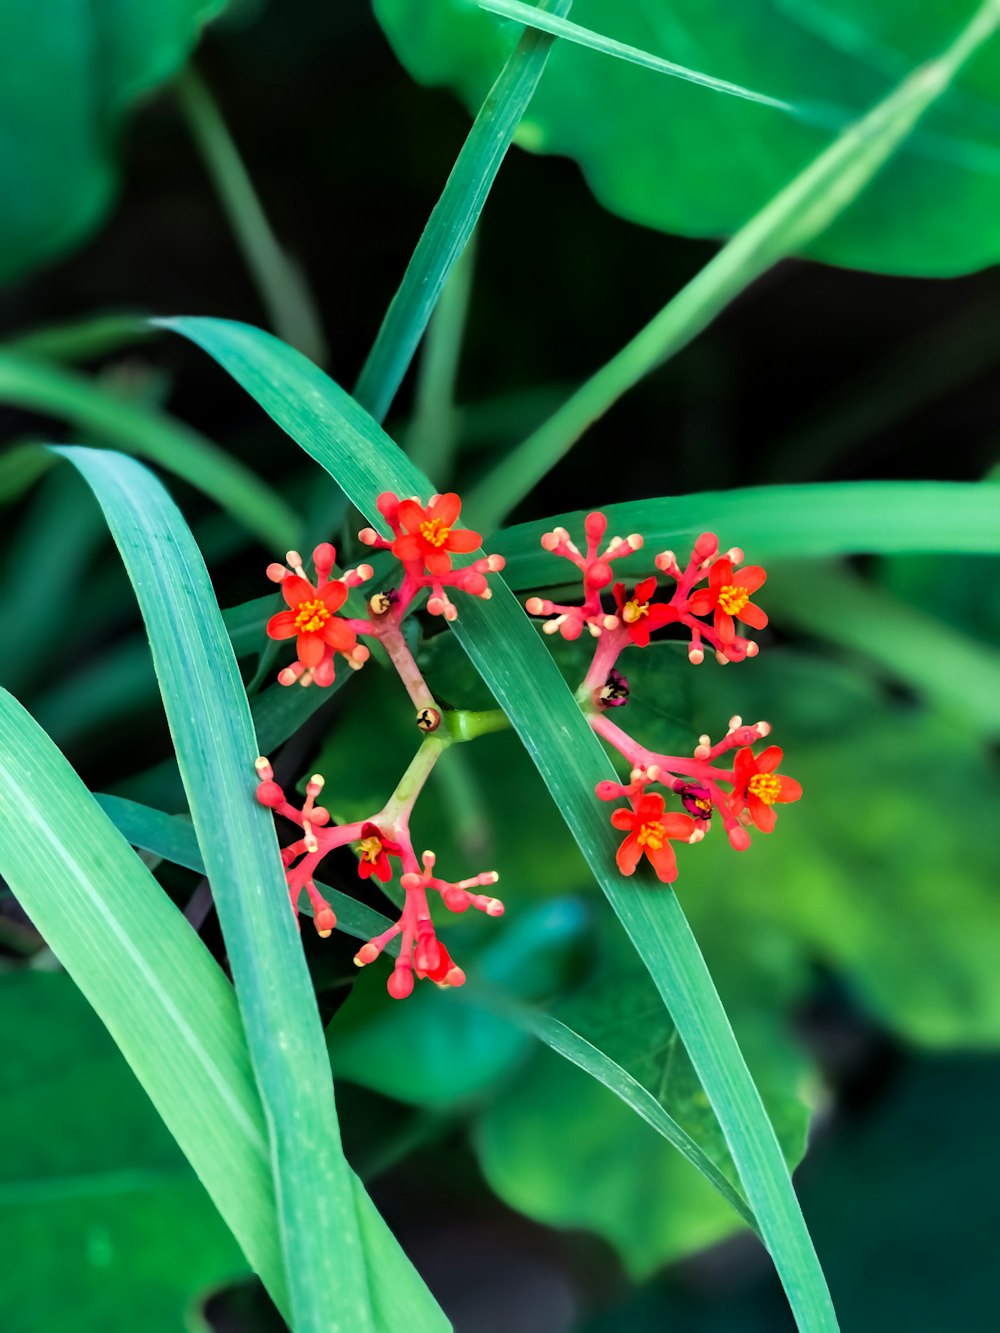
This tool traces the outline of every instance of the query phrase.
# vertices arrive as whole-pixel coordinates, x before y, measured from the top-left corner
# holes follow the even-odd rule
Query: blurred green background
[[[114,444],[96,412],[24,389],[24,366],[74,366],[85,396],[184,421],[275,485],[301,513],[328,499],[319,473],[190,345],[140,334],[119,312],[202,313],[270,322],[192,130],[199,84],[172,84],[211,18],[194,60],[229,127],[269,220],[311,293],[323,327],[297,325],[339,383],[351,386],[470,124],[461,95],[475,108],[517,32],[449,0],[312,0],[64,4],[58,17],[16,2],[0,14],[0,202],[1,682],[28,705],[93,788],[182,810],[138,611],[97,510],[76,475],[40,465],[37,440]],[[629,721],[646,744],[685,748],[733,714],[768,718],[807,797],[739,859],[717,837],[681,854],[682,899],[791,1161],[806,1153],[795,1179],[846,1330],[978,1331],[990,1326],[1000,1164],[994,1126],[1000,1089],[1000,919],[995,742],[1000,731],[1000,572],[994,558],[917,555],[775,565],[762,599],[773,617],[758,658],[731,670],[691,669],[674,644],[656,644],[634,668]],[[494,1015],[485,1000],[493,986],[546,1004],[626,1065],[703,1144],[722,1154],[720,1137],[674,1034],[515,739],[499,734],[447,755],[414,829],[448,866],[497,864],[508,912],[502,923],[455,923],[471,985],[393,1005],[379,975],[355,974],[350,940],[303,937],[325,1015],[348,1154],[461,1333],[776,1330],[791,1324],[767,1256],[681,1158],[603,1089]],[[849,0],[761,0],[734,13],[711,0],[620,6],[581,0],[572,16],[604,32],[811,108],[803,123],[574,49],[557,52],[497,181],[478,231],[455,400],[429,421],[457,442],[451,485],[468,487],[631,336],[831,134],[947,41],[966,15],[942,0],[871,7]],[[778,482],[886,478],[979,481],[996,464],[995,385],[1000,119],[994,41],[881,179],[811,250],[762,279],[687,349],[618,403],[510,516],[515,521],[627,499]],[[103,1030],[10,895],[0,899],[0,1326],[8,1333],[209,1327],[230,1333],[281,1327],[207,1199]],[[410,757],[408,713],[374,667],[319,711],[277,758],[286,780],[319,766],[343,816],[376,809]],[[262,595],[270,551],[173,474],[164,474],[203,546],[223,607]],[[431,637],[421,648],[430,681],[453,704],[487,703],[447,642]],[[426,429],[409,377],[387,429],[414,448]],[[164,864],[156,872],[176,902],[200,902],[196,875]],[[116,321],[67,334],[38,333],[109,312]],[[330,879],[356,888],[348,857]],[[222,956],[211,913],[201,930]]]

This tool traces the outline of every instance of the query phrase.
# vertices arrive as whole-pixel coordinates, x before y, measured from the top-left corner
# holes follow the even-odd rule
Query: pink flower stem
[[[629,634],[623,625],[617,630],[605,631],[598,639],[594,655],[581,687],[581,693],[584,688],[590,691],[603,687],[610,672],[614,667],[621,653],[629,642]]]
[[[694,778],[707,786],[713,786],[720,780],[733,782],[733,772],[714,768],[707,759],[690,758],[660,754],[645,749],[613,722],[604,713],[596,712],[588,717],[592,730],[619,751],[633,768],[647,768],[654,765],[661,770],[658,782],[675,790],[685,785],[675,774],[681,774]]]

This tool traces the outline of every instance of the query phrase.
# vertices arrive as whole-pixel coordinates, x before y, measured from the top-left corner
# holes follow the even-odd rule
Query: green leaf
[[[247,1264],[214,1207],[100,1022],[67,976],[23,972],[0,976],[0,1024],[4,1033],[4,1060],[0,1076],[0,1233],[3,1237],[5,1277],[0,1287],[0,1322],[7,1329],[59,1329],[66,1333],[132,1333],[138,1308],[149,1333],[177,1333],[194,1298],[205,1289],[244,1275]]]
[[[117,187],[113,152],[123,118],[137,100],[170,78],[187,58],[203,25],[223,10],[226,0],[159,0],[154,4],[133,5],[126,0],[103,0],[97,4],[69,0],[55,15],[49,8],[20,4],[4,5],[0,11],[0,121],[18,131],[4,136],[0,157],[0,280],[11,277],[64,253],[92,231],[109,208]]]
[[[597,782],[613,775],[609,764],[548,653],[501,579],[496,581],[491,602],[465,598],[454,630],[528,750],[595,875],[657,985],[719,1119],[751,1205],[801,1328],[812,1330],[836,1328],[830,1297],[789,1180],[782,1154],[697,945],[673,891],[640,878],[625,884],[614,865],[615,834],[593,793]],[[164,322],[207,350],[303,448],[327,468],[362,512],[374,516],[376,496],[387,487],[404,494],[428,494],[434,489],[355,401],[301,356],[260,330],[224,321],[180,317]]]
[[[922,116],[949,88],[962,67],[993,35],[1000,20],[1000,0],[986,0],[942,54],[920,66],[793,177],[780,177],[782,187],[733,237],[731,241],[612,359],[593,374],[555,413],[486,475],[468,497],[471,516],[479,525],[491,530],[571,448],[573,443],[631,387],[691,341],[747,286],[781,259],[804,250],[845,212],[876,176],[904,142]],[[655,173],[676,197],[677,182],[659,157]],[[884,220],[879,214],[877,224],[867,223],[875,235],[885,235]],[[699,170],[705,170],[706,155],[699,149]],[[935,232],[934,256],[941,253],[940,238]],[[904,215],[910,225],[914,216],[909,209]]]
[[[858,118],[910,70],[937,55],[974,8],[947,0],[885,0],[875,7],[860,0],[746,0],[737,7],[720,0],[655,0],[625,7],[610,0],[577,0],[573,21],[593,33],[794,104],[797,117],[725,96],[558,41],[522,141],[533,150],[576,158],[595,196],[608,208],[638,223],[685,235],[709,237],[732,234],[826,147],[830,132]],[[992,50],[975,62],[905,152],[861,200],[822,236],[799,236],[794,251],[839,264],[894,273],[948,276],[994,263],[1000,254],[1000,163],[994,141],[999,52]],[[471,107],[477,105],[486,85],[484,70],[501,59],[520,30],[458,0],[377,0],[375,10],[399,58],[421,82],[448,85]]]
[[[297,1329],[329,1329],[332,1318],[351,1330],[376,1327],[349,1170],[342,1154],[330,1075],[314,997],[287,895],[270,814],[253,800],[255,744],[249,708],[207,571],[187,525],[159,482],[136,461],[108,452],[64,447],[60,450],[82,473],[96,494],[134,586],[150,639],[154,663],[194,823],[220,919],[255,1072],[268,1119],[293,1320]]]
[[[520,121],[540,81],[552,43],[549,35],[526,31],[488,92],[485,85],[481,108],[418,243],[355,386],[355,396],[380,420],[384,418],[412,359],[450,273],[466,247]],[[573,0],[542,0],[543,7],[565,14]],[[488,59],[494,69],[501,61]]]
[[[300,537],[300,522],[282,498],[248,469],[199,433],[153,408],[107,394],[85,376],[19,352],[0,350],[0,402],[67,421],[78,433],[152,461],[201,490],[270,548],[284,550]]]
[[[939,482],[848,482],[750,488],[605,505],[611,531],[640,532],[646,540],[642,551],[617,565],[629,579],[655,572],[654,555],[663,549],[676,549],[679,557],[686,554],[701,531],[717,531],[723,547],[737,541],[753,561],[785,556],[826,556],[857,553],[943,552],[1000,553],[1000,488],[977,483]],[[541,549],[541,535],[556,526],[564,526],[573,534],[582,534],[585,513],[580,511],[505,529],[488,543],[506,558],[505,579],[512,587],[525,590],[565,583],[569,566]]]

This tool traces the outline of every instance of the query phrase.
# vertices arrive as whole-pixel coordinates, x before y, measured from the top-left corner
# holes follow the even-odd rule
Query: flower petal
[[[281,588],[282,594],[288,606],[294,608],[304,602],[317,599],[318,595],[317,589],[307,580],[296,575],[289,575],[282,580]]]
[[[480,534],[472,530],[454,529],[449,534],[444,545],[444,549],[457,553],[467,553],[477,550],[481,544],[482,539]]]
[[[755,761],[757,773],[770,773],[775,771],[780,764],[783,757],[783,752],[782,748],[772,744],[757,756]]]
[[[761,832],[768,833],[772,832],[775,826],[777,814],[773,807],[768,805],[757,796],[751,793],[748,797],[747,807],[754,823]]]
[[[635,586],[634,595],[635,599],[641,603],[648,602],[655,592],[657,580],[655,576],[651,576],[641,581]]]
[[[799,800],[802,796],[802,788],[799,782],[787,776],[780,776],[781,791],[778,797],[778,801],[784,803],[789,803]]]
[[[618,808],[611,813],[610,821],[614,827],[620,830],[633,830],[636,825],[636,817],[632,809]]]
[[[367,879],[371,876],[373,867],[371,862],[366,859],[359,859],[358,864],[358,873],[360,878]]]
[[[348,590],[346,584],[340,580],[331,580],[320,590],[319,596],[328,610],[333,613],[340,609],[347,597]]]
[[[724,645],[732,642],[735,638],[735,623],[732,616],[716,607],[714,617],[714,630]]]
[[[695,830],[696,825],[694,820],[689,816],[679,813],[667,813],[661,819],[667,838],[687,840]]]
[[[768,614],[752,602],[748,602],[738,614],[738,618],[744,623],[758,630],[764,629],[768,623]]]
[[[266,630],[267,636],[278,641],[296,636],[297,632],[294,613],[290,610],[285,610],[271,617],[267,623]]]
[[[325,644],[320,634],[314,633],[299,634],[297,642],[297,651],[299,659],[307,668],[314,668],[321,662],[325,651]]]
[[[456,493],[450,492],[439,496],[428,508],[427,512],[428,518],[440,520],[446,527],[450,527],[455,523],[459,516],[461,508],[461,499]]]
[[[676,608],[665,603],[656,603],[650,606],[648,616],[644,618],[648,630],[652,631],[677,621],[678,615]]]
[[[638,647],[645,647],[649,645],[650,641],[650,631],[645,618],[626,626],[631,641]]]
[[[732,560],[727,557],[723,557],[715,562],[710,568],[709,575],[709,587],[714,599],[717,599],[719,591],[722,587],[731,584],[733,568]]]
[[[424,546],[417,535],[407,534],[395,539],[392,545],[392,550],[399,560],[405,563],[422,561]]]
[[[355,631],[341,619],[333,618],[320,630],[320,636],[327,645],[338,652],[347,652],[355,646],[357,639]]]
[[[623,609],[626,601],[625,590],[625,584],[620,582],[614,584],[612,590],[616,605],[619,612]]]
[[[636,818],[641,822],[650,822],[660,820],[663,815],[664,807],[664,796],[659,793],[648,793],[641,796],[636,803]]]
[[[446,550],[438,549],[428,549],[424,557],[426,567],[429,573],[437,575],[442,575],[451,571],[451,559]]]
[[[766,570],[759,566],[747,566],[740,570],[735,578],[738,585],[744,587],[751,595],[763,585],[767,578]]]
[[[738,750],[734,759],[734,786],[740,793],[744,792],[750,780],[756,774],[757,769],[752,750],[749,746]]]
[[[688,603],[688,609],[691,614],[698,615],[705,615],[712,611],[716,604],[717,597],[709,589],[701,589],[694,592],[691,596]]]
[[[405,499],[400,504],[398,514],[399,524],[408,532],[416,532],[422,523],[426,521],[428,516],[425,510],[414,499]]]
[[[639,844],[637,834],[632,832],[618,848],[616,855],[616,860],[618,867],[622,874],[628,876],[634,873],[642,854],[642,848]]]
[[[678,871],[675,852],[668,840],[660,848],[652,850],[647,846],[646,851],[648,857],[659,880],[664,883],[672,883],[677,877]]]

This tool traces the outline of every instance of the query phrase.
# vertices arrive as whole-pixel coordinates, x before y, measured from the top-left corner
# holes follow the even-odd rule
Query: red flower
[[[778,775],[776,771],[783,757],[783,750],[777,746],[771,746],[755,757],[750,747],[738,749],[734,759],[734,784],[731,799],[733,811],[737,815],[746,807],[753,822],[760,831],[769,833],[774,829],[776,818],[775,803],[787,803],[799,800],[802,795],[801,785],[790,777]]]
[[[289,609],[278,613],[267,623],[267,636],[279,640],[297,637],[297,656],[306,668],[315,668],[320,664],[327,648],[347,654],[356,646],[356,632],[334,614],[343,604],[347,596],[347,585],[339,580],[331,580],[318,589],[306,578],[290,573],[281,580],[281,590]]]
[[[647,856],[660,882],[669,883],[675,880],[678,874],[674,851],[669,843],[670,838],[688,840],[695,829],[695,822],[689,816],[675,813],[664,814],[664,797],[658,793],[639,796],[633,809],[619,808],[612,812],[611,821],[614,827],[620,830],[628,830],[629,834],[619,848],[616,857],[619,869],[626,876],[633,874],[643,854]]]
[[[360,858],[358,866],[359,876],[364,879],[374,876],[383,883],[389,881],[393,875],[389,855],[399,856],[403,850],[400,844],[390,840],[372,823],[368,822],[362,826],[362,838],[359,844]]]
[[[615,583],[613,590],[619,616],[634,644],[643,648],[649,644],[652,631],[677,620],[678,614],[675,608],[665,603],[650,603],[657,583],[655,576],[643,580],[635,586],[632,598],[626,600],[624,583]]]
[[[768,576],[761,566],[747,566],[735,572],[730,557],[723,557],[712,565],[709,574],[709,587],[693,592],[687,606],[692,614],[702,616],[714,611],[714,629],[723,643],[731,643],[736,636],[734,617],[757,629],[763,629],[768,623],[767,614],[749,599],[763,584]]]
[[[481,534],[472,531],[453,528],[461,511],[461,498],[453,492],[432,498],[426,509],[413,499],[400,501],[397,520],[404,532],[392,542],[392,551],[403,563],[420,563],[433,575],[443,575],[451,570],[451,553],[470,553],[481,545]]]

